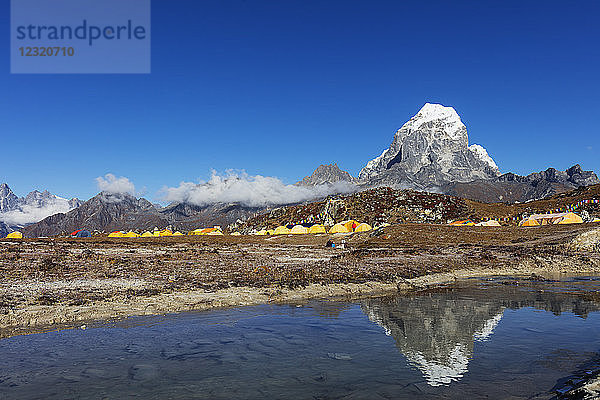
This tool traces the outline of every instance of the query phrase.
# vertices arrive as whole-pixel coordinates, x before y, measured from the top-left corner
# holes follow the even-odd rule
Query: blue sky
[[[177,186],[179,182],[210,178],[210,170],[243,169],[252,175],[276,176],[291,184],[323,163],[336,162],[354,175],[391,143],[393,133],[428,101],[455,107],[468,129],[470,142],[484,145],[503,172],[529,173],[551,167],[564,169],[576,163],[600,173],[600,97],[599,2],[580,2],[464,1],[208,1],[186,0],[152,2],[152,74],[144,75],[10,75],[9,51],[9,1],[1,0],[0,29],[6,36],[0,43],[0,151],[2,162],[0,181],[7,182],[19,196],[33,189],[46,189],[66,197],[91,198],[97,191],[95,178],[109,173],[130,178],[152,200],[163,186]]]

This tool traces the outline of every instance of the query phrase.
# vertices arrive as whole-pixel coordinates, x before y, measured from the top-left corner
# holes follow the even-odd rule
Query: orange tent
[[[525,219],[527,220],[522,220],[519,224],[519,226],[529,227],[534,226],[540,226],[539,222],[537,220],[533,219]]]
[[[450,224],[450,225],[455,226],[473,226],[476,224],[471,220],[459,220],[451,223]]]

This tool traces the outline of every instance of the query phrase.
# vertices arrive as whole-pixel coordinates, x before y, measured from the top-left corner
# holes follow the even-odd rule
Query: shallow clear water
[[[578,278],[563,282],[536,282],[501,279],[471,282],[412,295],[369,299],[346,303],[317,301],[302,305],[270,305],[156,317],[132,318],[116,323],[99,324],[86,330],[66,330],[0,340],[0,398],[145,398],[261,399],[266,398],[370,399],[391,398],[547,398],[564,378],[583,369],[596,368],[600,365],[600,304],[594,298],[600,282],[592,278]]]

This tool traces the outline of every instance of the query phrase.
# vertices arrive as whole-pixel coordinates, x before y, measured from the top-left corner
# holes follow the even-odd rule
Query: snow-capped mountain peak
[[[466,132],[466,127],[465,127],[456,111],[453,107],[448,107],[438,104],[426,103],[415,116],[414,116],[397,131],[397,133],[418,129],[427,124],[433,123],[438,121],[444,123],[444,129],[435,130],[436,133],[449,135],[452,139],[461,138],[462,140],[463,131],[463,127]]]
[[[387,185],[420,189],[435,188],[450,182],[467,182],[479,179],[488,179],[497,177],[499,173],[498,167],[484,148],[478,145],[469,146],[467,130],[454,108],[438,104],[426,103],[419,111],[395,133],[393,142],[380,156],[368,162],[358,175],[362,181],[372,186]]]

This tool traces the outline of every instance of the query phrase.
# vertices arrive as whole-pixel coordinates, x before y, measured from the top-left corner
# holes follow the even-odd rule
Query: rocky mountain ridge
[[[489,203],[497,202],[514,203],[543,199],[556,194],[566,192],[581,187],[599,184],[600,181],[594,172],[584,170],[577,164],[564,171],[559,171],[553,168],[523,176],[512,173],[507,173],[490,180],[477,180],[472,182],[448,184],[441,188],[444,193],[473,200]]]

